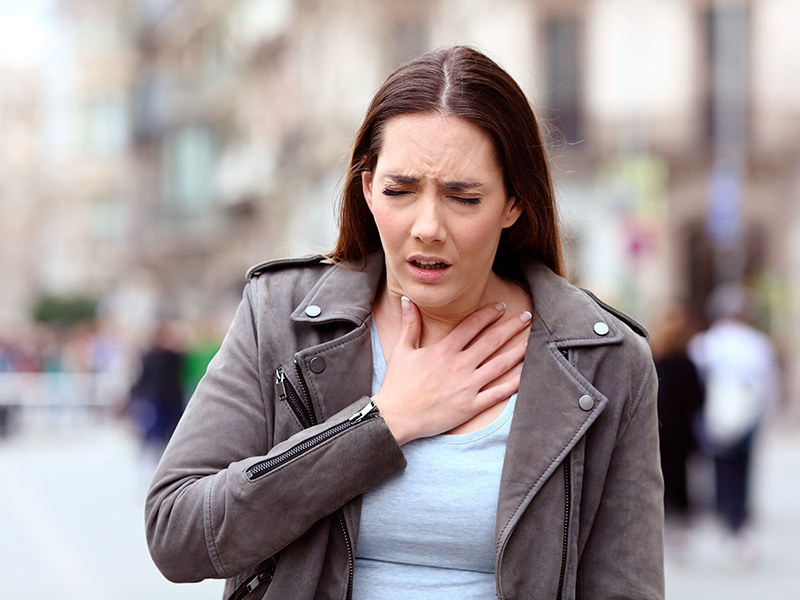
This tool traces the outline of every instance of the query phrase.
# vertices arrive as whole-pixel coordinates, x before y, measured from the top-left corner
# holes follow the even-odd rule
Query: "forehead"
[[[385,171],[409,174],[420,177],[446,177],[470,175],[474,177],[490,177],[503,176],[496,158],[494,145],[490,137],[478,127],[467,121],[458,117],[433,113],[420,113],[393,117],[385,123],[376,171],[380,174]]]

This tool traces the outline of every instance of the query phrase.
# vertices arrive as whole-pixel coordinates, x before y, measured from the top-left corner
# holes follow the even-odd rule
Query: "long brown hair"
[[[461,118],[477,126],[493,140],[496,156],[505,176],[506,193],[520,203],[523,211],[513,226],[503,231],[494,263],[495,271],[516,276],[521,259],[528,257],[540,260],[558,274],[563,274],[555,196],[547,156],[537,121],[530,104],[517,83],[499,65],[483,54],[466,46],[455,46],[424,54],[402,65],[389,76],[375,95],[355,139],[344,189],[338,208],[339,236],[332,257],[337,260],[364,263],[367,254],[381,247],[378,231],[363,195],[361,179],[362,173],[374,170],[381,147],[385,123],[393,117],[412,113],[433,112]]]

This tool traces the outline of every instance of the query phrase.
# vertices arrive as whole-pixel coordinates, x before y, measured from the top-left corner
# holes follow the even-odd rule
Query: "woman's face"
[[[479,128],[461,118],[431,113],[421,113],[393,117],[385,124],[382,146],[374,171],[362,174],[363,192],[376,223],[386,257],[388,291],[408,296],[421,308],[450,308],[456,313],[474,309],[483,299],[502,229],[513,225],[522,212],[517,202],[506,194],[502,169],[496,160],[491,139]]]

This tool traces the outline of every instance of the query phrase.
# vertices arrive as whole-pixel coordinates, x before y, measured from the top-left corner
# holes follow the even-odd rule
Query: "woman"
[[[680,305],[674,305],[665,310],[658,322],[651,342],[659,383],[657,404],[660,428],[660,456],[665,488],[664,501],[667,521],[674,516],[678,526],[686,526],[691,513],[688,479],[688,463],[692,454],[698,447],[693,428],[703,403],[703,390],[697,370],[687,354],[687,344],[695,329],[688,311]]]
[[[147,533],[152,555],[165,576],[177,582],[226,577],[226,598],[662,598],[662,495],[655,412],[656,380],[643,329],[562,279],[554,196],[542,140],[530,106],[516,83],[489,58],[459,46],[426,54],[398,68],[377,92],[356,139],[340,210],[340,235],[333,255],[273,261],[253,268],[232,328],[192,399],[156,473],[147,501]]]

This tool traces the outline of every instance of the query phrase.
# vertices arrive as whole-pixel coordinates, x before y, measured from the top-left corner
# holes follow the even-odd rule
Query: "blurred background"
[[[633,316],[654,332],[654,351],[680,308],[682,333],[671,340],[683,351],[687,338],[710,325],[706,304],[718,285],[737,281],[750,294],[750,321],[770,338],[778,358],[780,390],[754,438],[747,556],[728,556],[725,525],[714,514],[714,458],[695,440],[685,454],[688,505],[667,522],[667,598],[800,598],[796,556],[800,511],[800,217],[800,2],[793,0],[193,0],[0,0],[0,479],[0,596],[35,598],[219,598],[221,583],[171,585],[151,566],[144,542],[142,504],[147,483],[175,418],[218,346],[240,297],[246,268],[260,260],[332,248],[335,237],[333,207],[353,136],[374,90],[401,61],[445,44],[470,43],[493,57],[519,81],[549,133],[570,278]],[[161,392],[162,405],[147,401]]]

